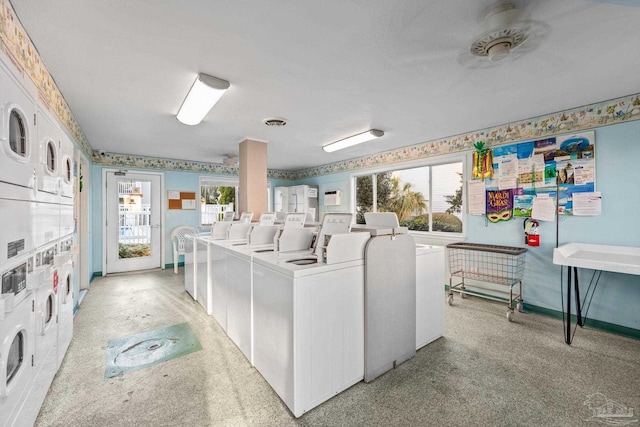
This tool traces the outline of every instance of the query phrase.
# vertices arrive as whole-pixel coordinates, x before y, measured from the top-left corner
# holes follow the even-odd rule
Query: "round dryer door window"
[[[18,155],[25,158],[27,154],[26,133],[26,129],[22,115],[15,109],[11,111],[9,122],[9,142],[11,150]]]
[[[24,357],[25,341],[24,336],[21,330],[14,338],[8,353],[7,366],[7,379],[6,384],[9,385],[19,370],[23,362]]]
[[[52,173],[56,171],[56,154],[55,145],[52,141],[48,141],[47,146],[47,167],[48,171]]]

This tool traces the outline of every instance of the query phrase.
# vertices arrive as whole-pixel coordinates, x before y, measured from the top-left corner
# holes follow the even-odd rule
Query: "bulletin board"
[[[191,210],[196,210],[196,192],[191,192],[171,191],[171,190],[167,192],[168,205],[168,209]]]
[[[557,214],[574,214],[574,199],[583,199],[584,193],[595,194],[596,179],[595,156],[595,131],[585,132],[501,146],[493,148],[493,177],[484,179],[486,212],[497,220],[510,219],[511,215],[506,215],[510,210],[514,217],[531,217],[534,201],[537,197],[557,200]]]

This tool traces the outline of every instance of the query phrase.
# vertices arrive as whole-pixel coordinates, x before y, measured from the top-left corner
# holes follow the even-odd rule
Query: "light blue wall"
[[[596,156],[597,190],[602,192],[602,215],[595,217],[561,217],[559,243],[576,242],[617,245],[640,246],[640,223],[635,219],[640,208],[640,190],[634,178],[638,173],[640,154],[640,121],[596,128]],[[524,280],[524,303],[557,311],[561,311],[560,268],[552,263],[552,252],[555,245],[555,223],[541,223],[541,246],[528,250]],[[588,313],[589,318],[639,330],[640,320],[637,308],[640,304],[640,276],[609,273],[604,272]],[[320,218],[324,212],[351,211],[351,173],[346,172],[295,181],[271,180],[272,187],[302,184],[316,185],[319,189]],[[496,224],[486,224],[484,217],[466,216],[467,241],[480,243],[524,246],[522,219]],[[102,261],[102,167],[95,165],[92,169],[92,191],[94,251],[94,271],[101,269]],[[171,245],[168,236],[173,227],[183,224],[198,225],[197,211],[169,211],[165,222],[166,252],[165,263],[172,263]],[[181,172],[165,172],[165,190],[198,191],[198,178],[201,174]],[[324,191],[342,190],[342,202],[340,206],[324,207]],[[583,295],[591,276],[591,271],[580,271],[580,281]]]
[[[640,246],[640,221],[635,219],[640,209],[640,188],[635,180],[640,168],[640,121],[596,128],[596,168],[597,190],[602,192],[602,215],[594,217],[561,217],[559,225],[559,244],[575,242],[631,246]],[[557,311],[561,311],[560,286],[560,267],[552,264],[552,253],[555,246],[555,222],[540,224],[541,246],[530,248],[527,254],[523,292],[525,303]],[[626,275],[604,272],[588,312],[588,318],[640,330],[640,317],[637,313],[640,305],[640,276]],[[523,219],[517,219],[497,224],[487,224],[483,217],[466,215],[466,241],[479,243],[524,246]],[[297,181],[288,185],[307,184],[319,186],[321,213],[327,210],[322,201],[324,191],[338,189],[343,191],[342,206],[328,208],[334,211],[350,211],[350,173],[341,173]],[[579,275],[582,293],[586,292],[592,271],[581,270]],[[467,176],[470,176],[471,161],[468,162]],[[472,153],[467,153],[470,161]]]
[[[602,193],[602,215],[590,217],[561,216],[559,223],[559,245],[574,242],[629,246],[640,246],[640,225],[636,218],[640,209],[640,188],[635,179],[638,175],[640,152],[640,121],[599,128],[595,130],[596,152],[596,189]],[[555,222],[544,222],[540,226],[541,243],[539,247],[530,247],[527,256],[523,291],[525,303],[555,310],[561,310],[560,276],[561,268],[552,263],[552,255],[555,244]],[[640,316],[637,311],[640,304],[640,276],[604,272],[602,276],[588,313],[589,318],[640,330]],[[467,235],[470,242],[524,246],[523,233],[523,220],[518,219],[503,223],[485,225],[485,219],[475,216],[467,216]],[[582,296],[587,288],[593,271],[580,269],[579,274]]]

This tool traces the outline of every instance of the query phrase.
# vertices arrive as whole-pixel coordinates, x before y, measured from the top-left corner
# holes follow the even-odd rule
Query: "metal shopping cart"
[[[508,320],[512,322],[514,313],[514,301],[518,311],[522,311],[523,300],[522,295],[522,280],[524,273],[526,248],[461,242],[447,245],[450,274],[450,279],[448,299],[449,304],[453,305],[453,293],[458,291],[463,299],[469,292],[467,288],[489,290],[494,294],[508,294],[509,298],[508,310],[506,314]],[[493,300],[504,301],[492,295],[473,293],[473,295]],[[495,287],[482,286],[488,284],[500,285],[509,287],[508,292]],[[452,283],[454,277],[460,278],[460,282],[456,284]],[[517,293],[514,297],[514,288],[517,284]],[[472,283],[464,282],[471,279]]]

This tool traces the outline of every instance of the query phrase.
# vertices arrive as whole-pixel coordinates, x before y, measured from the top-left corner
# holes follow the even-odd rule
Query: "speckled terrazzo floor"
[[[416,357],[369,384],[359,383],[296,420],[261,376],[248,362],[221,329],[183,289],[183,275],[166,270],[112,276],[95,280],[74,321],[75,336],[61,368],[50,389],[37,421],[36,426],[441,426],[605,426],[600,420],[588,420],[594,413],[585,402],[593,393],[600,393],[611,401],[637,410],[632,420],[637,420],[640,406],[640,341],[588,329],[578,330],[572,347],[564,344],[561,321],[532,314],[516,314],[513,324],[506,322],[504,304],[473,297],[446,307],[446,336],[418,351]],[[108,340],[188,321],[203,350],[121,376],[105,380],[105,359]]]

